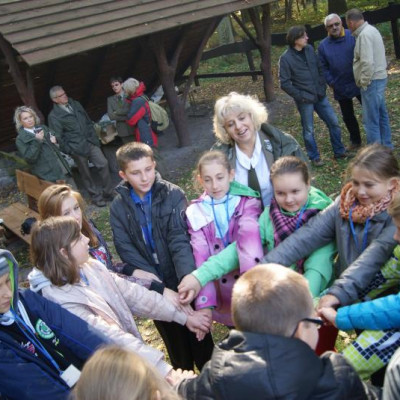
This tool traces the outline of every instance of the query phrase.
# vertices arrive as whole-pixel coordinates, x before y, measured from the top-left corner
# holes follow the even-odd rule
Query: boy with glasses
[[[288,268],[274,264],[265,264],[256,266],[241,276],[234,287],[232,297],[232,316],[237,330],[232,330],[227,338],[215,347],[211,361],[207,363],[198,377],[192,380],[186,380],[181,383],[178,390],[184,398],[193,399],[265,399],[372,399],[377,398],[370,388],[363,384],[355,372],[342,355],[335,353],[326,353],[319,358],[314,351],[318,341],[318,330],[323,321],[315,317],[314,308],[307,281],[304,277]]]

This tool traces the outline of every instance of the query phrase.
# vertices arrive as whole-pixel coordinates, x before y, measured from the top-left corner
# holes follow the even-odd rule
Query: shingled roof
[[[6,39],[21,56],[28,65],[32,66],[134,38],[206,19],[215,16],[225,15],[237,10],[253,7],[270,2],[267,0],[117,0],[21,0],[4,3],[0,5],[0,31]]]

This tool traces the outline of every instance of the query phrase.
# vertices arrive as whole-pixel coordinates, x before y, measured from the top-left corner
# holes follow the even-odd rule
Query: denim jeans
[[[345,153],[345,148],[341,141],[341,130],[339,126],[337,117],[326,96],[324,98],[315,103],[300,103],[296,102],[297,107],[301,117],[301,122],[303,130],[303,136],[308,156],[312,160],[318,160],[320,156],[314,136],[314,110],[320,118],[324,121],[327,126],[329,131],[331,144],[333,149],[334,155],[338,156]]]
[[[388,114],[385,101],[385,90],[387,82],[387,78],[383,79],[372,80],[367,89],[361,89],[362,106],[363,114],[363,124],[366,132],[367,144],[378,143],[393,148],[391,141],[391,132]]]

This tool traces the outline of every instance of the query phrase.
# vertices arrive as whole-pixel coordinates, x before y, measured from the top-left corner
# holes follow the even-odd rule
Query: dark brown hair
[[[270,178],[272,182],[275,177],[282,175],[289,174],[300,173],[304,181],[304,183],[309,184],[310,180],[309,170],[307,164],[303,161],[297,157],[293,156],[284,156],[275,161],[272,166],[270,172]]]
[[[295,41],[300,38],[306,33],[306,29],[305,26],[294,26],[290,28],[287,34],[286,39],[287,42],[290,47],[294,47],[295,45]]]
[[[68,197],[74,197],[80,206],[82,213],[82,233],[89,238],[89,245],[96,248],[99,244],[98,240],[84,212],[85,204],[83,199],[79,192],[72,190],[70,186],[66,185],[52,185],[45,189],[41,194],[38,200],[38,209],[41,219],[43,220],[47,218],[61,216],[62,202]]]
[[[36,222],[32,230],[31,238],[30,255],[32,263],[56,286],[62,286],[68,283],[73,284],[80,281],[79,267],[73,257],[71,251],[71,245],[76,241],[80,239],[81,234],[78,222],[73,217],[51,217],[41,221]],[[60,249],[65,249],[67,253],[67,257],[63,256]]]
[[[151,147],[145,143],[139,142],[131,142],[124,145],[117,150],[116,155],[117,160],[120,170],[125,172],[127,165],[130,161],[136,161],[142,158],[146,157],[150,157],[154,162],[154,153]]]

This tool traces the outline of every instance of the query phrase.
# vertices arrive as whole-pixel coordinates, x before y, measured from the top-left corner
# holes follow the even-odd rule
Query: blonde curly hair
[[[260,128],[262,123],[266,122],[268,118],[268,113],[264,105],[257,99],[249,95],[243,95],[235,92],[231,92],[226,96],[222,97],[216,101],[214,109],[213,126],[215,135],[220,142],[227,144],[233,144],[233,140],[225,129],[225,117],[231,113],[249,113],[254,125],[257,132]]]

